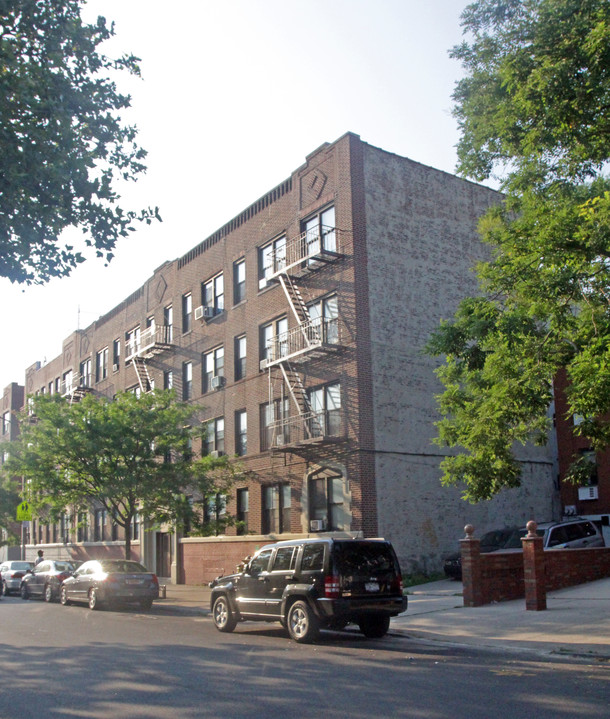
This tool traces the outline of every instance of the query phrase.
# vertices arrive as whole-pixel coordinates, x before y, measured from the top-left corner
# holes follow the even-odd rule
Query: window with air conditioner
[[[260,329],[260,354],[261,368],[264,368],[267,362],[272,362],[287,356],[289,353],[288,330],[288,321],[286,317],[282,317],[264,325]]]
[[[218,457],[224,455],[225,451],[225,443],[224,438],[225,428],[224,417],[219,417],[210,420],[204,423],[202,441],[202,453]]]
[[[278,445],[278,437],[282,437],[284,444],[288,444],[290,440],[289,410],[290,410],[289,400],[286,398],[282,399],[278,399],[260,406],[260,427],[261,431],[260,444],[260,449],[262,452]]]
[[[342,530],[347,529],[346,524],[345,489],[343,476],[331,468],[322,468],[308,477],[307,484],[309,511],[309,523],[310,531]]]
[[[221,346],[202,354],[202,395],[215,389],[220,389],[224,383],[224,347]]]
[[[202,305],[204,309],[204,316],[210,316],[205,314],[205,309],[211,310],[211,316],[219,314],[224,310],[224,278],[222,272],[211,279],[201,284],[201,289]]]

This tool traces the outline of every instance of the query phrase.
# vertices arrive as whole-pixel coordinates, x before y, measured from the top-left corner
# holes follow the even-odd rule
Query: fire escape
[[[307,231],[271,252],[268,266],[264,268],[267,283],[276,282],[281,285],[296,323],[292,328],[273,337],[268,343],[265,349],[266,354],[260,365],[262,370],[268,370],[269,382],[269,407],[273,408],[273,420],[266,425],[268,448],[274,451],[293,451],[297,448],[325,441],[325,430],[319,415],[312,406],[298,366],[341,349],[337,317],[330,322],[322,316],[312,317],[303,296],[302,283],[312,273],[340,259],[342,255],[338,251],[338,231],[333,227],[323,227],[317,232]],[[275,396],[278,379],[280,397]],[[287,415],[284,410],[286,399],[289,409]]]
[[[142,332],[136,332],[130,336],[126,342],[126,350],[125,365],[132,364],[142,393],[147,393],[152,390],[153,384],[147,361],[155,356],[172,348],[172,325],[164,325],[157,327],[153,324]]]

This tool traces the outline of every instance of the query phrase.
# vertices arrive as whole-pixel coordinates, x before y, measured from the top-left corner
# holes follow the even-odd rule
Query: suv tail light
[[[324,582],[324,593],[326,598],[338,598],[340,595],[340,585],[338,576],[326,576]]]
[[[397,575],[393,580],[391,586],[392,591],[394,591],[402,595],[403,593],[403,584],[401,575]]]

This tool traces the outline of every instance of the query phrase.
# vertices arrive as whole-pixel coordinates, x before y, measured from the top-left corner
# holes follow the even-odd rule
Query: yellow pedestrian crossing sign
[[[18,521],[29,521],[32,519],[32,515],[30,506],[27,501],[23,501],[22,503],[17,506],[16,519]]]

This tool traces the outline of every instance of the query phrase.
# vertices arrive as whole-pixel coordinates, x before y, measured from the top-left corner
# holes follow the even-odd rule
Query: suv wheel
[[[308,643],[314,641],[317,637],[319,633],[319,622],[306,602],[300,600],[295,602],[290,606],[287,617],[287,626],[290,637],[294,640],[300,643]]]
[[[225,595],[219,595],[214,602],[212,611],[214,624],[219,631],[228,633],[233,631],[237,623],[235,618],[230,608],[227,596]]]
[[[385,615],[372,615],[370,616],[362,617],[358,623],[361,632],[368,638],[382,638],[387,632],[390,625],[390,617]]]

